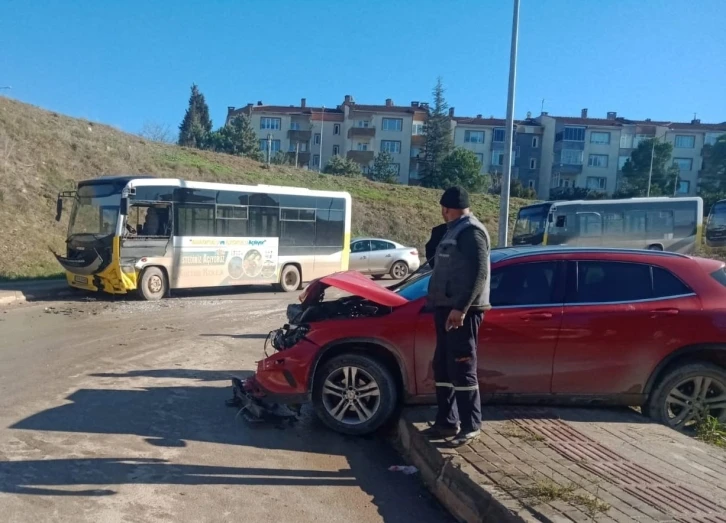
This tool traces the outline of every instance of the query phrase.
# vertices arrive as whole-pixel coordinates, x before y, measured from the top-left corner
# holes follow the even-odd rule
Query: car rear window
[[[712,272],[711,275],[714,279],[722,285],[726,287],[726,266],[725,266],[723,267],[722,267],[716,271]]]

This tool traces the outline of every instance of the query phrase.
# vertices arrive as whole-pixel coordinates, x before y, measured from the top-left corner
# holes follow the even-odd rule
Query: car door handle
[[[389,254],[384,257],[390,258],[391,256],[391,254]]]
[[[532,313],[525,314],[519,317],[525,321],[534,320],[542,320],[551,319],[554,315],[550,312],[534,312]]]
[[[662,308],[660,309],[655,309],[650,311],[652,317],[661,316],[671,316],[679,314],[679,309],[673,308]]]

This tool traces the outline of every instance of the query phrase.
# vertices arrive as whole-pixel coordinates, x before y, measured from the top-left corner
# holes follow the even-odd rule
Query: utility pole
[[[319,148],[319,164],[318,166],[319,172],[322,172],[322,164],[323,160],[322,149],[323,144],[324,126],[324,115],[325,105],[322,106],[321,125],[320,141]]]
[[[269,166],[271,162],[271,150],[272,136],[269,132],[267,135],[267,165]]]
[[[519,10],[520,0],[514,0],[510,61],[507,112],[505,132],[505,148],[502,185],[501,189],[498,243],[498,248],[507,246],[509,214],[509,199],[510,195],[513,139],[514,124],[513,126],[514,112],[518,34],[518,30]]]
[[[300,141],[296,142],[295,161],[295,168],[298,168],[298,159],[299,157]]]

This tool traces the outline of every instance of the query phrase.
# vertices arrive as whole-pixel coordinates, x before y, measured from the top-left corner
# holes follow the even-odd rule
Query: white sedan
[[[407,247],[389,240],[376,238],[356,238],[351,243],[351,250],[349,268],[372,276],[377,279],[389,274],[394,279],[399,280],[405,278],[409,273],[417,270],[420,265],[419,253],[416,248]]]

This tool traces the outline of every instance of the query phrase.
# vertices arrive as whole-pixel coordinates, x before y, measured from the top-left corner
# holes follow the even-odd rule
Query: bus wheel
[[[166,278],[162,270],[156,267],[149,267],[144,270],[141,276],[140,283],[138,288],[140,296],[147,301],[154,301],[159,300],[165,296],[167,292],[167,287]]]
[[[302,282],[300,271],[295,265],[286,265],[281,272],[279,287],[283,292],[293,292],[300,289]]]
[[[658,244],[652,244],[647,247],[647,250],[662,251],[663,251],[663,249],[662,245]]]

